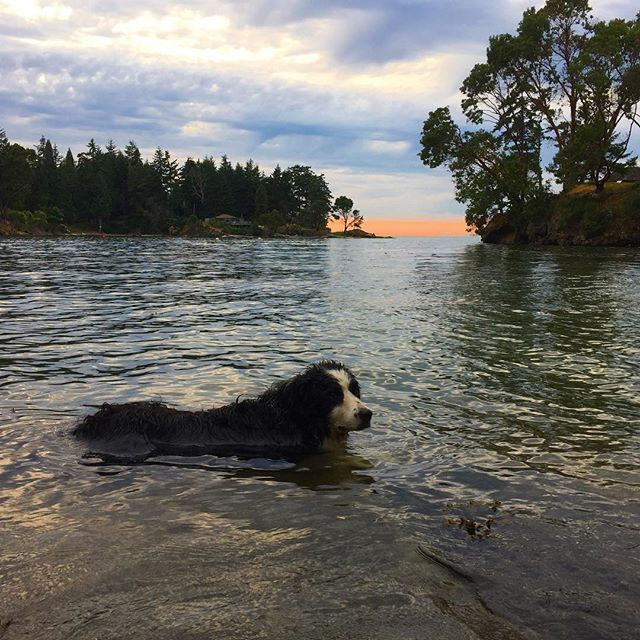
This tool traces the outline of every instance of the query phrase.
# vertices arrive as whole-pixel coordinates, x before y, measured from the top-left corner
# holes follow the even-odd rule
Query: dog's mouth
[[[350,421],[346,424],[334,424],[335,432],[341,436],[346,436],[348,433],[356,431],[362,431],[371,427],[371,421],[372,413],[368,410],[365,411],[354,420]]]
[[[356,431],[362,431],[370,428],[371,424],[370,421],[366,423],[361,423],[356,426],[336,426],[335,429],[336,434],[340,437],[347,437],[349,433]]]

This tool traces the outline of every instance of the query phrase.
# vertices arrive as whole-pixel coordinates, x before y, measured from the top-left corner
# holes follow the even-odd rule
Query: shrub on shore
[[[168,230],[169,235],[174,236],[201,237],[219,237],[224,234],[222,229],[210,223],[209,221],[201,219],[196,216],[192,216],[187,219],[185,223],[180,226],[174,225],[170,226]]]
[[[59,208],[53,207],[47,210],[37,210],[33,211],[23,210],[8,210],[4,214],[0,214],[0,235],[39,235],[67,233],[68,229],[64,223],[63,215]]]

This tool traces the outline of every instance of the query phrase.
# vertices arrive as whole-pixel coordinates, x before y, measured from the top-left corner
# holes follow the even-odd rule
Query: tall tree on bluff
[[[549,0],[541,10],[530,9],[524,13],[517,36],[503,35],[492,39],[487,56],[493,59],[502,70],[508,70],[521,79],[522,90],[544,125],[546,135],[556,150],[556,156],[549,168],[565,189],[585,180],[593,182],[599,192],[613,172],[621,170],[634,161],[625,158],[640,95],[640,14],[633,20],[614,19],[609,22],[594,22],[587,0]],[[621,130],[621,125],[626,121],[626,130]]]
[[[603,190],[605,184],[614,173],[620,173],[636,163],[636,158],[629,155],[628,148],[634,126],[638,125],[637,111],[640,98],[640,12],[634,20],[613,20],[607,23],[599,22],[593,25],[591,36],[587,42],[580,60],[583,76],[578,113],[578,125],[574,138],[562,153],[558,153],[552,167],[561,180],[568,176],[579,181],[587,180],[595,184],[598,192]]]
[[[490,38],[486,61],[474,67],[462,85],[462,109],[471,127],[464,132],[453,121],[448,107],[431,111],[423,126],[421,160],[430,167],[445,165],[451,170],[456,189],[456,198],[467,205],[467,224],[481,233],[488,220],[497,213],[511,214],[534,208],[545,201],[550,188],[543,179],[542,150],[549,146],[556,151],[549,169],[566,190],[578,182],[590,180],[600,191],[613,173],[632,163],[627,153],[632,126],[639,124],[636,111],[640,97],[640,14],[633,20],[593,21],[587,0],[548,0],[542,10],[529,9],[524,14],[516,35],[503,34]]]
[[[543,180],[539,161],[540,147],[540,134],[536,130],[536,122],[522,114],[518,118],[521,124],[515,130],[515,139],[508,132],[496,133],[482,128],[475,131],[462,131],[453,121],[448,106],[434,110],[425,121],[421,141],[423,148],[420,156],[424,164],[434,168],[445,164],[451,171],[455,186],[456,200],[466,204],[466,221],[468,226],[481,233],[489,220],[495,215],[532,206],[545,198],[547,186]]]

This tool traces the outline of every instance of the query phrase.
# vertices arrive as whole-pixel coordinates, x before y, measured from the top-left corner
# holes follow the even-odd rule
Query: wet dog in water
[[[246,399],[221,407],[196,412],[176,410],[158,402],[134,402],[123,404],[105,404],[94,414],[86,417],[71,431],[77,438],[87,442],[90,454],[107,460],[137,462],[154,455],[199,455],[203,454],[295,458],[318,451],[345,440],[349,431],[360,430],[370,427],[372,412],[361,402],[359,384],[349,369],[336,361],[322,361],[309,367],[303,372],[287,380],[275,384],[255,399]]]

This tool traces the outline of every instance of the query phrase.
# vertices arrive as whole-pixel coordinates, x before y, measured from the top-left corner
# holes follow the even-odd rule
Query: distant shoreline
[[[127,233],[111,233],[92,231],[75,232],[53,231],[42,229],[35,229],[27,231],[18,229],[0,219],[0,238],[26,239],[81,238],[92,239],[137,238],[214,239],[245,239],[249,238],[265,240],[292,239],[307,239],[311,238],[324,239],[393,239],[393,236],[378,236],[374,234],[360,235],[345,235],[341,233],[333,233],[309,235],[293,234],[289,235],[279,234],[265,235],[222,233],[214,235],[155,233],[155,234],[131,232]]]

